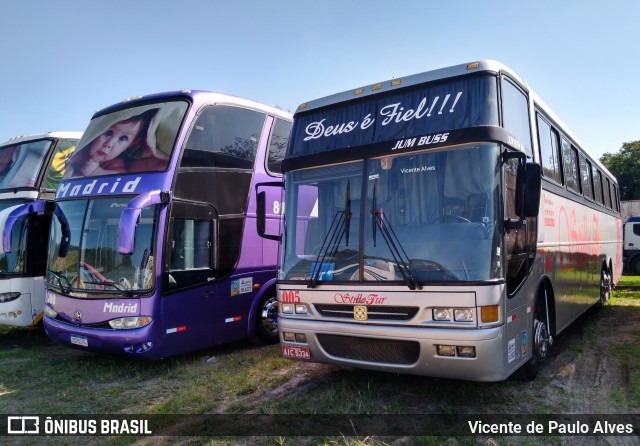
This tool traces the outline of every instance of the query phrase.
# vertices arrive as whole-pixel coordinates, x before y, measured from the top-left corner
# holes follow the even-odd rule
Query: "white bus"
[[[47,258],[47,245],[55,190],[64,173],[66,161],[74,150],[82,133],[76,132],[49,132],[41,134],[16,137],[0,144],[0,228],[5,228],[7,223],[9,230],[3,232],[0,250],[0,324],[18,326],[37,325],[42,317],[45,297],[44,282]]]
[[[283,355],[290,358],[401,373],[480,381],[500,381],[519,370],[525,380],[536,378],[538,361],[546,357],[554,337],[594,304],[604,304],[621,273],[621,227],[618,188],[615,178],[595,159],[517,75],[499,62],[481,61],[390,80],[302,104],[295,113],[293,128],[283,166],[286,205],[278,282],[279,324]],[[307,205],[309,196],[318,199],[313,207]]]

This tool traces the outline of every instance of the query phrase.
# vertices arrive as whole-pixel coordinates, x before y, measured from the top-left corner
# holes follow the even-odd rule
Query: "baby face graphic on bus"
[[[121,158],[116,162],[112,161],[125,151],[130,148],[139,134],[142,124],[142,120],[133,119],[131,120],[118,122],[109,127],[105,132],[96,138],[91,146],[89,153],[89,158],[82,169],[84,174],[87,175],[101,173],[96,169],[102,169],[101,166],[111,162],[111,169],[116,169],[120,167],[124,167],[124,162]]]
[[[88,144],[74,154],[68,164],[65,179],[82,176],[96,176],[136,172],[162,170],[167,166],[168,158],[159,154],[149,145],[148,140],[149,127],[158,110],[154,108],[129,118],[112,123]]]

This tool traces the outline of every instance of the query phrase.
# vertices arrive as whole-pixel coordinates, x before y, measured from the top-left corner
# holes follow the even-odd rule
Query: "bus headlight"
[[[468,322],[473,321],[473,311],[470,309],[455,309],[454,312],[454,320],[457,321]]]
[[[0,293],[0,303],[12,301],[17,299],[21,296],[21,292],[8,292],[6,293]]]
[[[433,308],[432,312],[433,320],[436,321],[446,321],[467,322],[474,322],[475,309],[471,308]]]
[[[294,312],[294,304],[288,303],[281,303],[280,309],[282,314],[293,314]]]
[[[48,317],[54,319],[57,317],[57,312],[52,308],[49,305],[45,305],[44,308],[44,314]]]
[[[109,321],[111,327],[116,330],[122,330],[140,328],[148,325],[152,322],[152,318],[148,316],[141,316],[137,317],[126,317],[114,319]]]
[[[451,313],[449,309],[443,308],[436,308],[434,309],[433,310],[433,319],[439,321],[450,321],[451,319]]]
[[[296,304],[295,307],[295,313],[298,314],[306,314],[308,313],[308,309],[306,304]]]

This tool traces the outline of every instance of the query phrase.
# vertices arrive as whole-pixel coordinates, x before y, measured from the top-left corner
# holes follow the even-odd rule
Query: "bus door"
[[[172,203],[168,225],[163,266],[163,294],[161,302],[163,345],[168,355],[185,350],[184,344],[189,345],[189,350],[197,350],[212,345],[214,337],[214,315],[215,283],[217,267],[217,251],[215,245],[217,226],[217,212],[211,205],[176,200]]]

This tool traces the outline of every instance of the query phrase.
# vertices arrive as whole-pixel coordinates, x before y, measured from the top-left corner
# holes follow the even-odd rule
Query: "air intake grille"
[[[317,337],[322,348],[328,353],[333,356],[348,359],[379,363],[408,365],[416,363],[419,357],[420,349],[419,343],[414,341],[400,341],[347,336],[326,334],[318,334]]]
[[[367,306],[367,320],[411,320],[417,313],[420,307],[383,306]],[[316,304],[315,308],[323,317],[347,318],[354,319],[354,306],[350,305]]]

